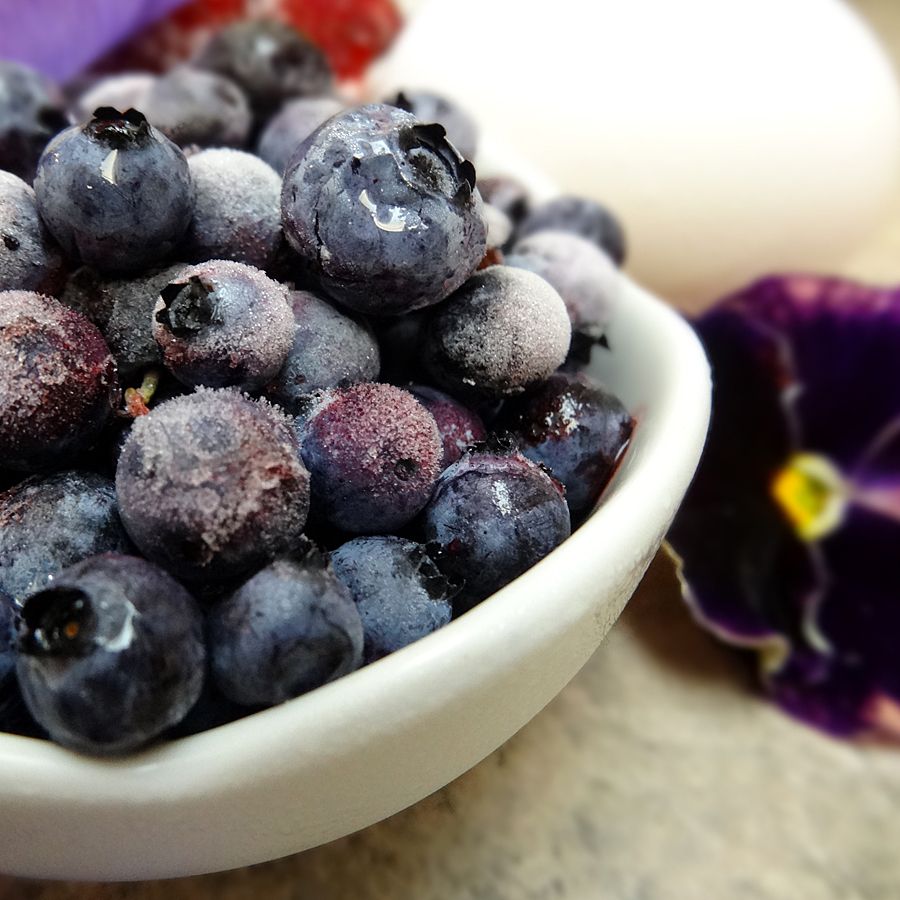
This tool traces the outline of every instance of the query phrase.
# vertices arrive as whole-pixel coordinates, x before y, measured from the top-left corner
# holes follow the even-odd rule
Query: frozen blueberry
[[[141,747],[183,718],[195,703],[201,691],[206,666],[202,616],[196,602],[178,582],[150,563],[136,557],[108,554],[90,558],[59,573],[52,585],[28,598],[23,608],[17,671],[21,689],[30,712],[55,741],[77,751],[94,754],[124,753]]]
[[[295,324],[293,343],[283,367],[268,389],[269,395],[288,410],[295,410],[305,395],[314,391],[337,387],[345,387],[358,382],[372,381],[378,377],[380,365],[379,349],[376,339],[367,325],[338,311],[329,304],[307,291],[293,291],[290,295]]]
[[[398,314],[437,303],[462,284],[482,260],[486,247],[486,228],[473,168],[446,139],[442,125],[422,125],[408,112],[386,105],[370,105],[335,115],[311,135],[298,149],[285,175],[282,196],[283,222],[286,236],[298,252],[305,276],[318,283],[326,294],[357,311],[386,315]]]
[[[60,291],[65,281],[66,267],[61,251],[39,218],[33,189],[18,177],[8,172],[0,171],[0,291],[15,290],[35,291],[53,295]]]
[[[506,404],[503,416],[503,426],[515,434],[521,452],[531,460],[547,467],[566,488],[566,499],[574,519],[589,512],[599,497],[629,441],[633,427],[633,418],[617,398],[583,376],[557,373],[533,391]]]
[[[452,614],[451,599],[456,589],[441,572],[423,545],[396,536],[375,536],[354,539],[344,544],[331,554],[331,564],[337,576],[347,585],[361,617],[364,637],[364,660],[369,663],[412,643],[448,623]]]
[[[42,478],[34,476],[0,494],[0,588],[18,601],[47,584],[57,572],[91,556],[108,552],[129,552],[131,545],[119,519],[113,481],[98,474],[78,471],[66,471]]]
[[[251,400],[234,391],[201,389],[192,394],[166,401],[135,421],[120,456],[116,477],[120,516],[131,538],[146,556],[182,578],[203,581],[224,581],[260,566],[297,545],[305,523],[309,504],[309,476],[301,461],[295,433],[286,417],[267,403]]]
[[[177,264],[126,279],[107,279],[88,267],[82,267],[71,275],[61,297],[63,303],[81,312],[93,321],[102,332],[116,361],[122,380],[129,379],[149,368],[162,365],[162,354],[153,335],[153,311],[163,288],[177,279],[185,267],[185,264]]]
[[[32,292],[8,291],[0,293],[0,466],[21,471],[31,471],[62,462],[74,452],[88,446],[97,435],[117,401],[118,386],[114,361],[101,334],[88,319],[54,299]]]
[[[120,110],[135,109],[144,110],[146,99],[157,80],[157,76],[147,72],[128,72],[91,80],[82,87],[77,97],[70,107],[70,113],[74,122],[87,122],[93,115],[94,111],[101,107],[110,107]]]
[[[352,533],[386,533],[400,528],[411,520],[427,503],[440,470],[443,448],[434,418],[411,394],[398,388],[382,384],[360,384],[329,392],[301,427],[302,458],[310,472],[312,496],[316,512],[332,525]]]
[[[290,349],[294,332],[294,322],[287,289],[254,267],[231,261],[214,260],[184,269],[176,280],[163,288],[154,311],[153,334],[163,353],[166,366],[183,383],[189,386],[235,386],[248,390],[261,388],[278,374]]]
[[[189,225],[193,208],[193,191],[187,162],[181,150],[148,123],[142,114],[133,110],[124,113],[102,106],[88,123],[67,129],[50,142],[40,160],[34,186],[40,215],[67,255],[105,272],[118,273],[138,272],[169,257]]]
[[[456,148],[465,159],[475,159],[478,140],[478,129],[472,117],[456,104],[442,96],[424,91],[412,91],[406,90],[398,93],[384,102],[410,112],[422,123],[440,123],[446,130],[447,138]]]
[[[621,274],[607,254],[591,242],[575,234],[561,231],[540,231],[515,242],[504,260],[507,265],[535,272],[550,283],[563,299],[574,329],[589,327],[602,327],[608,322],[610,310],[621,288]]]
[[[310,97],[290,101],[270,120],[261,134],[257,146],[257,154],[264,160],[280,175],[284,173],[294,153],[302,142],[322,124],[343,109],[343,105],[335,99],[328,97]]]
[[[13,173],[27,182],[32,182],[38,161],[48,141],[68,124],[63,111],[61,94],[38,72],[12,61],[0,60],[0,169]]]
[[[518,225],[529,211],[529,196],[526,188],[514,179],[503,176],[478,178],[477,185],[485,203],[491,205],[506,214],[509,219],[514,225]]]
[[[248,101],[242,90],[231,80],[217,73],[181,66],[171,70],[154,81],[141,105],[133,104],[143,112],[150,123],[172,141],[182,147],[194,145],[201,147],[244,147],[248,139],[252,123],[252,119]]]
[[[358,668],[362,662],[363,630],[359,613],[347,588],[322,561],[308,559],[301,562],[278,560],[256,574],[229,597],[216,605],[210,614],[208,631],[213,677],[223,694],[239,704],[251,706],[270,706],[307,692]]]
[[[273,263],[283,239],[280,204],[281,179],[271,167],[256,156],[233,149],[209,149],[190,156],[188,162],[195,189],[194,215],[181,252],[183,258],[198,262],[214,259],[229,259],[266,269]]]
[[[565,196],[554,199],[532,209],[519,225],[518,237],[522,238],[540,231],[565,231],[574,233],[592,242],[605,252],[619,267],[625,261],[627,248],[625,234],[617,218],[605,207],[588,198]]]
[[[571,338],[571,327],[565,305],[556,290],[542,278],[526,270],[497,265],[476,273],[450,299],[435,310],[429,321],[423,353],[425,365],[437,383],[451,393],[466,396],[500,397],[517,393],[528,386],[546,378],[565,361]]]
[[[486,430],[479,416],[446,394],[433,388],[420,385],[414,385],[407,388],[434,417],[441,437],[443,447],[442,470],[458,460],[466,449],[477,443],[485,441]]]
[[[267,119],[289,98],[327,95],[333,89],[333,76],[327,60],[322,52],[290,26],[271,20],[250,20],[230,25],[215,34],[194,63],[199,68],[217,72],[229,78],[243,89],[258,123]]]
[[[427,540],[436,542],[442,547],[441,567],[447,574],[462,581],[462,589],[454,603],[455,613],[464,612],[526,571],[569,536],[571,527],[569,512],[561,485],[534,463],[517,453],[497,453],[485,451],[468,453],[442,473],[434,494],[424,513],[424,533]]]

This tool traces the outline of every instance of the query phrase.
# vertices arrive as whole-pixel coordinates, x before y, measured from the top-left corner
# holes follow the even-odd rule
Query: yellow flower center
[[[841,524],[848,499],[848,491],[842,475],[829,460],[822,456],[810,453],[796,453],[777,473],[771,485],[771,493],[791,523],[800,539],[810,542],[825,538]]]

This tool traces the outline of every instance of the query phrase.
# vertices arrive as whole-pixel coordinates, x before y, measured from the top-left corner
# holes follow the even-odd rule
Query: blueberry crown
[[[116,149],[121,149],[142,144],[150,137],[150,125],[142,113],[132,108],[122,112],[112,107],[99,107],[95,111],[91,120],[85,127],[85,131],[91,136]]]

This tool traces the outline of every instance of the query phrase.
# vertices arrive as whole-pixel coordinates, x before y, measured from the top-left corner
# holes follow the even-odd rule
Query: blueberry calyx
[[[411,559],[416,563],[425,588],[430,598],[434,600],[451,600],[463,589],[463,580],[446,573],[441,564],[445,551],[438,541],[432,541],[418,547],[411,552]]]
[[[19,635],[19,651],[27,655],[38,656],[73,657],[86,655],[92,649],[96,618],[89,597],[82,589],[61,586],[48,588],[33,595],[26,600],[22,613]]]
[[[212,324],[220,324],[215,288],[197,276],[191,276],[187,282],[172,282],[161,290],[160,296],[165,306],[156,313],[156,321],[167,328],[176,336],[181,337],[193,334]]]
[[[470,454],[489,454],[501,456],[516,453],[519,448],[515,435],[508,431],[497,431],[490,433],[485,440],[470,445],[466,451]]]
[[[459,184],[458,188],[453,198],[454,202],[467,202],[476,186],[476,173],[474,165],[463,157],[447,138],[445,128],[438,123],[422,124],[418,123],[400,129],[399,146],[405,153],[409,154],[412,162],[420,172],[427,176],[427,166],[419,155],[410,152],[417,150],[426,150],[441,162]]]
[[[114,149],[123,149],[143,143],[150,135],[150,125],[142,113],[132,108],[122,112],[112,107],[100,107],[95,110],[92,119],[85,128],[86,132],[96,139],[102,141]]]

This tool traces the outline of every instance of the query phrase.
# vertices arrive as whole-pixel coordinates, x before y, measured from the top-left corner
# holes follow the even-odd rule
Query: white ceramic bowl
[[[573,536],[532,569],[460,619],[402,651],[300,698],[209,732],[176,741],[121,760],[96,760],[76,755],[47,742],[0,734],[0,871],[31,877],[118,880],[170,877],[221,870],[276,858],[335,839],[389,816],[442,787],[491,753],[541,710],[581,668],[613,625],[659,546],[693,474],[706,435],[710,398],[709,369],[691,329],[666,305],[627,281],[608,332],[612,353],[596,353],[593,373],[620,395],[639,420],[635,438],[599,509]]]

